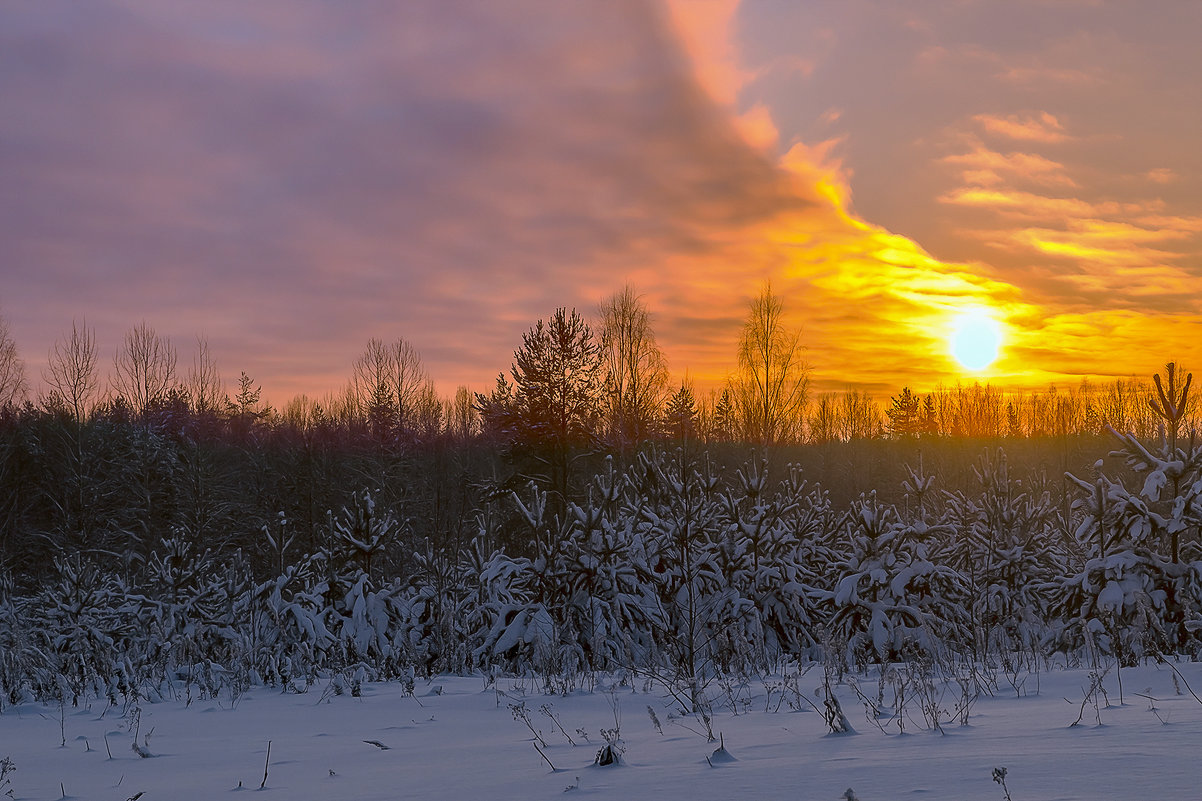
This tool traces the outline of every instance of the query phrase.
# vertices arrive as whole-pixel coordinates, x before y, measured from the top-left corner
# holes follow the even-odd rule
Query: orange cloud
[[[939,197],[940,202],[988,209],[999,213],[1017,217],[1045,219],[1049,217],[1069,219],[1102,215],[1135,214],[1149,213],[1163,208],[1163,203],[1156,201],[1142,203],[1110,201],[1094,202],[1072,197],[1049,196],[1005,187],[991,188],[968,186],[953,190]]]
[[[692,64],[694,77],[702,88],[717,102],[726,106],[734,106],[739,90],[750,78],[752,74],[739,66],[739,60],[731,39],[733,20],[740,0],[668,0],[667,7],[673,28]]]
[[[1070,138],[1057,118],[1048,112],[1040,112],[1039,114],[998,116],[985,114],[978,114],[973,117],[986,131],[1005,137],[1018,140],[1048,143],[1064,142]]]
[[[1037,154],[1020,152],[1003,153],[990,149],[977,140],[969,152],[950,155],[943,158],[942,162],[963,168],[962,177],[965,185],[994,186],[1009,180],[1019,180],[1040,185],[1072,188],[1077,186],[1076,182],[1066,174],[1064,164]]]
[[[1001,154],[983,146],[969,133],[972,150],[943,157],[941,162],[958,168],[960,185],[940,195],[941,203],[974,214],[974,224],[960,233],[995,250],[1001,261],[1014,265],[1011,274],[1040,298],[1043,319],[1017,320],[1015,342],[1027,363],[1053,374],[1071,362],[1077,372],[1104,375],[1133,371],[1107,342],[1132,342],[1130,353],[1155,351],[1157,341],[1176,343],[1169,353],[1196,354],[1197,345],[1179,331],[1198,332],[1198,321],[1187,316],[1202,309],[1198,291],[1202,277],[1198,262],[1202,216],[1165,214],[1166,202],[1157,196],[1107,197],[1078,181],[1069,164],[1037,153]],[[1045,113],[1038,118],[972,117],[972,123],[1040,145],[1066,141],[1072,137],[1054,117]],[[1150,180],[1171,180],[1171,176],[1154,171],[1144,176]],[[1119,364],[1109,364],[1097,353],[1106,353]]]
[[[1169,184],[1179,180],[1180,176],[1174,171],[1168,168],[1155,168],[1145,173],[1145,177],[1152,182],[1159,184]]]

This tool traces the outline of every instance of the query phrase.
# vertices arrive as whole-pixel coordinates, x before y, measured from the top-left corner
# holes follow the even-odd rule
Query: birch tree
[[[808,398],[809,368],[803,359],[800,330],[786,326],[783,301],[773,293],[770,282],[751,303],[740,338],[738,354],[738,370],[732,382],[736,402],[746,438],[758,444],[769,446],[800,437],[803,412]]]

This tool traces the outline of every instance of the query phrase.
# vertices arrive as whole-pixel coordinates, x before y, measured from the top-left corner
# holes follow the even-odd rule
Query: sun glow
[[[986,313],[975,309],[962,315],[955,321],[949,341],[951,353],[964,368],[971,371],[980,371],[990,366],[998,357],[1002,339],[1001,325]]]

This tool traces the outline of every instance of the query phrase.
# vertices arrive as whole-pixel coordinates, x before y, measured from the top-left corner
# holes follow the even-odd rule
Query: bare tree
[[[302,393],[289,399],[280,410],[280,418],[282,422],[301,431],[307,431],[315,425],[324,413],[320,404],[306,394]]]
[[[651,324],[651,316],[646,306],[630,284],[600,305],[600,338],[605,367],[605,404],[610,437],[622,451],[646,438],[658,416],[666,394],[668,375],[666,359],[657,344]]]
[[[169,339],[159,336],[144,321],[127,333],[114,358],[113,389],[119,397],[125,400],[134,412],[144,414],[156,403],[164,399],[169,391],[175,387],[177,354]]]
[[[188,396],[194,410],[200,413],[210,413],[222,410],[228,401],[224,382],[209,351],[207,340],[201,336],[197,336],[197,350],[196,350],[186,384]]]
[[[10,335],[6,321],[0,316],[0,408],[17,404],[25,398],[28,391],[24,363],[19,357],[15,343]]]
[[[396,430],[411,430],[429,425],[430,404],[439,405],[432,383],[423,365],[418,351],[407,341],[400,337],[390,345],[372,337],[361,357],[354,362],[351,386],[354,399],[361,415],[367,419],[379,435]]]
[[[803,348],[800,341],[800,330],[788,328],[785,324],[783,302],[773,293],[770,282],[751,303],[740,339],[738,357],[739,369],[732,382],[736,402],[746,435],[753,441],[766,446],[800,437],[804,409],[808,398],[809,369],[802,357]]]
[[[838,398],[836,394],[828,392],[819,394],[813,405],[813,410],[808,421],[808,438],[811,443],[825,443],[834,441],[839,438],[838,423]]]
[[[837,431],[840,439],[847,441],[877,437],[882,433],[883,423],[879,407],[869,394],[849,388],[842,395],[839,402]]]
[[[71,334],[67,338],[56,341],[48,353],[47,366],[43,376],[45,382],[52,390],[51,397],[44,400],[44,405],[52,407],[60,404],[71,413],[77,422],[85,421],[97,396],[99,384],[97,372],[97,352],[94,331],[86,327],[86,320],[82,327],[73,321]]]
[[[480,429],[479,414],[475,404],[475,395],[465,386],[458,386],[454,398],[446,402],[445,416],[447,432],[456,439],[467,439],[475,435]]]

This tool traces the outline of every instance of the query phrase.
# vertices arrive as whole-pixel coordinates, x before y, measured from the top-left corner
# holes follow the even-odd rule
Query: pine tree
[[[920,400],[908,386],[903,388],[900,394],[892,398],[891,407],[886,413],[889,419],[889,430],[893,437],[915,436],[923,432],[923,415]]]
[[[711,435],[712,439],[719,442],[728,442],[735,439],[736,429],[735,409],[730,390],[725,388],[714,407],[713,414],[713,423]]]
[[[512,442],[544,467],[545,473],[542,478],[553,493],[553,509],[562,512],[570,495],[572,466],[576,452],[597,444],[601,415],[601,353],[589,327],[576,312],[558,308],[547,323],[541,320],[523,336],[523,344],[515,353],[512,375],[514,380],[513,416],[511,432]]]
[[[689,385],[683,384],[670,398],[665,409],[664,420],[666,432],[670,437],[680,442],[686,442],[693,439],[696,430],[697,414],[693,393]]]

